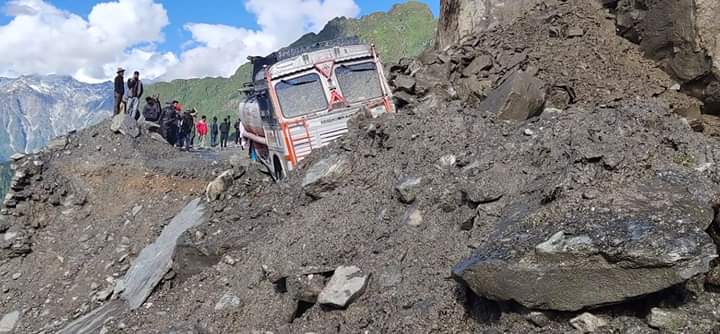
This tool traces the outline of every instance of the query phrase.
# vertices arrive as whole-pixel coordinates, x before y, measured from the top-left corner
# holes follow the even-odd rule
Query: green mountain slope
[[[385,63],[395,62],[403,57],[414,57],[432,44],[436,25],[436,21],[427,5],[412,0],[395,6],[387,13],[376,13],[358,19],[338,18],[328,23],[321,32],[306,34],[290,46],[300,46],[342,37],[359,36],[364,42],[375,44]],[[202,115],[223,117],[237,114],[237,106],[241,99],[241,93],[237,90],[249,80],[251,68],[248,63],[238,69],[234,75],[229,78],[213,78],[182,80],[176,80],[166,83],[157,83],[147,87],[147,93],[160,95],[162,101],[177,100],[187,107],[195,107]]]

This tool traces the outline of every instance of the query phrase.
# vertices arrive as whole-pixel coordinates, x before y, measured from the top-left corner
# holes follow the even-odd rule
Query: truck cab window
[[[274,86],[279,100],[283,115],[287,118],[292,118],[305,115],[323,110],[328,108],[328,102],[319,74],[313,73],[291,79],[281,80]]]
[[[336,67],[335,72],[340,89],[347,100],[351,103],[364,101],[382,96],[382,91],[376,66],[374,62],[366,62],[357,64],[343,64]]]

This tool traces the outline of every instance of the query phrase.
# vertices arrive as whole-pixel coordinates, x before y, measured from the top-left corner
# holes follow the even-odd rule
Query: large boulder
[[[340,184],[343,177],[351,172],[351,166],[349,161],[345,156],[337,155],[332,155],[317,162],[308,169],[303,180],[302,187],[306,194],[311,197],[317,199],[324,197],[329,193],[336,189]]]
[[[565,311],[573,311],[615,303],[657,292],[684,282],[709,270],[710,262],[717,257],[715,243],[705,231],[714,219],[711,186],[690,175],[675,171],[668,171],[659,174],[656,178],[635,184],[626,184],[612,192],[600,193],[591,207],[577,201],[562,200],[539,206],[528,205],[528,199],[521,200],[504,212],[492,241],[477,250],[475,255],[459,263],[453,270],[454,276],[465,283],[478,294],[492,300],[515,301],[529,308]]]
[[[538,115],[542,112],[544,107],[546,98],[545,83],[528,72],[520,71],[516,71],[499,87],[492,91],[484,101],[479,106],[480,111],[484,111],[497,114],[498,118],[506,120],[525,120]]]
[[[619,0],[616,4],[616,21],[620,33],[630,40],[639,44],[647,56],[659,62],[664,69],[682,84],[689,84],[687,88],[693,95],[712,100],[717,96],[714,90],[720,77],[720,23],[717,19],[720,15],[720,2],[713,0],[659,0],[655,1]]]
[[[227,170],[219,175],[216,179],[209,183],[206,189],[206,197],[208,202],[216,201],[231,187],[234,181],[235,177],[235,170]]]
[[[137,121],[129,114],[119,114],[114,116],[111,123],[111,131],[125,135],[134,138],[140,137],[140,128]]]

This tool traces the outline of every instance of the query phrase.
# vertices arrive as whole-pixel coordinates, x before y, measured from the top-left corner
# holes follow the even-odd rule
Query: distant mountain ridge
[[[70,77],[53,75],[46,76],[32,75],[12,79],[0,77],[0,162],[5,161],[13,154],[19,152],[31,152],[46,146],[49,140],[73,130],[83,128],[98,123],[112,114],[112,83],[90,84],[80,82]]]
[[[429,7],[425,4],[415,1],[410,1],[393,6],[390,11],[371,14],[358,19],[350,18],[337,18],[331,21],[318,33],[308,33],[290,46],[300,46],[343,37],[358,36],[365,42],[374,44],[386,64],[395,62],[404,57],[413,57],[418,55],[426,48],[432,46],[437,23]],[[171,82],[148,85],[147,92],[151,94],[159,94],[162,100],[178,99],[186,106],[197,108],[202,115],[223,117],[227,115],[235,115],[242,96],[238,91],[250,78],[251,64],[244,64],[229,78],[213,78],[182,80],[175,80]]]

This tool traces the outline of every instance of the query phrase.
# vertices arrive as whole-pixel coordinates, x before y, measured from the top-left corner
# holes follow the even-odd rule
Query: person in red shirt
[[[196,130],[198,137],[199,135],[199,140],[201,148],[205,148],[206,146],[206,140],[208,132],[208,126],[206,118],[207,117],[203,115],[200,120],[196,125]]]

